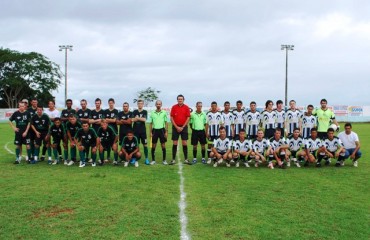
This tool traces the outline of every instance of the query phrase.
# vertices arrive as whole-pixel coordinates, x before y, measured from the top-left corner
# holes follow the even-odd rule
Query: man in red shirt
[[[171,119],[172,127],[172,138],[173,142],[172,153],[172,160],[169,164],[176,164],[176,160],[175,160],[178,142],[179,136],[181,136],[184,155],[185,159],[183,163],[191,165],[191,163],[188,159],[187,141],[188,139],[188,123],[190,119],[190,108],[186,105],[184,103],[184,96],[180,94],[180,95],[177,96],[177,102],[179,103],[172,106],[170,115]]]

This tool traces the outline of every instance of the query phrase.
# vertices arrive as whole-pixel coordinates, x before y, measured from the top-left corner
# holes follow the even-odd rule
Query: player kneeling
[[[305,149],[306,153],[304,166],[306,167],[309,166],[309,163],[314,163],[316,160],[316,167],[321,167],[321,160],[324,158],[325,154],[325,149],[323,145],[321,140],[317,137],[317,129],[312,127],[311,132],[311,137],[307,138],[305,141]]]
[[[288,143],[285,139],[285,138],[281,137],[282,131],[280,128],[276,128],[274,134],[274,138],[273,136],[270,140],[270,145],[271,147],[269,153],[269,166],[272,170],[274,168],[273,164],[272,159],[276,160],[279,167],[280,168],[285,168],[286,164],[284,163],[289,161],[289,158],[290,152],[288,151],[289,147]]]
[[[85,167],[86,161],[86,154],[88,154],[91,147],[92,167],[96,167],[96,157],[97,147],[99,144],[99,140],[95,131],[93,128],[90,128],[89,123],[85,122],[82,125],[82,129],[79,129],[76,134],[74,138],[77,143],[77,147],[79,152],[80,158],[80,163],[79,167]]]
[[[106,151],[109,156],[108,152],[112,149],[114,153],[114,160],[113,164],[116,165],[118,164],[118,156],[117,147],[118,135],[114,129],[110,126],[109,126],[107,121],[106,119],[102,119],[101,123],[101,127],[98,129],[98,133],[97,133],[99,140],[99,158],[100,156],[99,164],[101,167],[104,163],[104,152]]]
[[[231,152],[231,141],[230,139],[226,137],[226,130],[224,127],[220,127],[219,130],[220,136],[214,140],[212,149],[211,150],[210,156],[214,163],[213,166],[216,167],[220,164],[225,160],[226,162],[226,166],[230,168],[230,161],[232,157]]]
[[[53,148],[53,153],[55,160],[52,162],[50,158],[47,164],[51,164],[55,165],[59,163],[59,161],[63,160],[61,153],[62,155],[61,148],[61,142],[62,140],[65,145],[66,140],[66,136],[64,128],[62,124],[61,123],[61,119],[57,117],[58,118],[55,118],[54,122],[50,128],[49,131],[48,135],[46,136],[46,140],[47,142],[51,142],[51,138],[53,139],[51,144],[52,150]]]
[[[333,158],[333,159],[337,159],[335,166],[339,167],[343,165],[345,157],[345,150],[341,141],[338,137],[334,136],[334,130],[333,128],[329,128],[327,132],[327,137],[324,141],[325,152],[326,156],[324,158],[326,161],[325,165],[329,165],[330,163],[330,159]]]
[[[293,134],[288,140],[289,147],[290,153],[290,157],[287,163],[287,166],[290,167],[290,161],[293,161],[294,163],[297,167],[301,167],[299,163],[299,161],[304,161],[305,155],[306,155],[305,151],[302,150],[302,146],[304,145],[304,141],[300,136],[300,130],[299,128],[295,128],[293,132]]]
[[[252,146],[253,146],[253,150],[251,154],[251,158],[253,159],[254,157],[255,161],[255,167],[259,167],[259,164],[263,163],[261,162],[266,162],[266,156],[270,151],[270,144],[269,140],[264,138],[264,133],[261,129],[257,131],[257,138],[253,141]],[[272,165],[272,160],[270,161],[269,159],[269,165],[267,166],[271,167]]]
[[[140,160],[141,154],[139,150],[138,139],[134,136],[133,131],[129,130],[127,133],[127,135],[123,138],[122,142],[121,149],[119,153],[120,158],[125,160],[124,165],[124,167],[127,167],[130,161],[134,162],[136,168],[137,167],[139,166],[138,162],[139,158]]]
[[[239,167],[239,160],[243,161],[243,162],[246,167],[250,167],[247,161],[247,160],[251,160],[250,155],[252,151],[252,144],[251,140],[247,139],[246,138],[246,133],[244,129],[241,129],[239,133],[239,139],[235,141],[233,145],[234,151],[232,155],[233,155],[233,159],[235,162],[235,166],[238,167]]]

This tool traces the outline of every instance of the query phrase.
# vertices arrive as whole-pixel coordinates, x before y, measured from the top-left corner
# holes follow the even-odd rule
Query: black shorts
[[[323,139],[327,138],[327,132],[318,132],[317,136],[318,138]]]
[[[60,142],[63,140],[60,138],[53,138],[52,144],[60,145]]]
[[[192,131],[191,140],[191,144],[193,145],[197,145],[198,143],[198,142],[203,145],[207,143],[206,137],[205,130],[194,130]]]
[[[181,139],[184,140],[188,140],[188,126],[185,126],[181,132],[177,132],[176,128],[173,125],[172,127],[172,140],[175,141],[173,140],[178,140],[180,135],[181,135]]]
[[[40,136],[39,138],[35,137],[34,142],[35,145],[41,146],[41,145],[43,142],[45,146],[47,142],[46,143],[45,139],[47,135],[47,132],[40,132]]]
[[[209,144],[213,144],[213,141],[219,137],[220,136],[209,136],[208,139],[208,141],[212,142]]]
[[[274,136],[275,130],[274,128],[269,128],[271,129],[265,129],[264,137],[267,139],[269,139]]]
[[[32,143],[33,141],[34,143],[34,141],[36,138],[36,133],[31,129],[30,128],[29,137]]]
[[[147,135],[145,131],[136,131],[138,132],[134,132],[134,136],[138,139],[138,144],[142,143],[143,144],[147,144]]]
[[[30,140],[29,135],[28,133],[26,137],[24,137],[22,136],[23,132],[19,131],[20,132],[15,133],[15,137],[14,144],[17,145],[28,145],[30,144]]]
[[[101,146],[103,147],[103,150],[107,150],[112,148],[114,143],[113,141],[109,141],[107,142],[101,142]]]
[[[96,147],[96,144],[95,143],[91,144],[87,143],[83,143],[82,145],[84,148],[86,150],[90,148],[92,148]]]
[[[291,157],[296,158],[297,156],[297,152],[299,151],[291,151]]]
[[[165,129],[163,128],[161,129],[152,129],[152,135],[153,133],[152,140],[152,144],[156,144],[158,140],[159,139],[160,139],[160,143],[164,143],[168,140],[167,139],[165,136]]]

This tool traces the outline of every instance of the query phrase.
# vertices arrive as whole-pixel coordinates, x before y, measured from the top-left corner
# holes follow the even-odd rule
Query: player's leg
[[[78,148],[80,159],[80,163],[79,167],[85,167],[86,161],[86,152],[85,145],[84,147],[81,143],[80,145],[79,143]]]
[[[94,145],[91,145],[91,151],[92,163],[92,167],[95,167],[96,165],[97,149],[98,148]]]
[[[180,135],[181,135],[182,143],[184,158],[184,163],[189,165],[193,164],[188,160],[188,148],[187,144],[188,136],[188,126],[185,126],[181,132]]]
[[[199,141],[197,132],[199,131],[193,130],[191,136],[191,144],[193,147],[193,159],[192,163],[195,164],[197,163],[197,155],[198,139]]]

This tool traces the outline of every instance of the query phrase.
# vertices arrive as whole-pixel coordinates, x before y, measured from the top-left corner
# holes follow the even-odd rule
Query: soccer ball
[[[328,127],[331,128],[335,131],[338,129],[336,128],[338,128],[336,124],[332,124]]]

